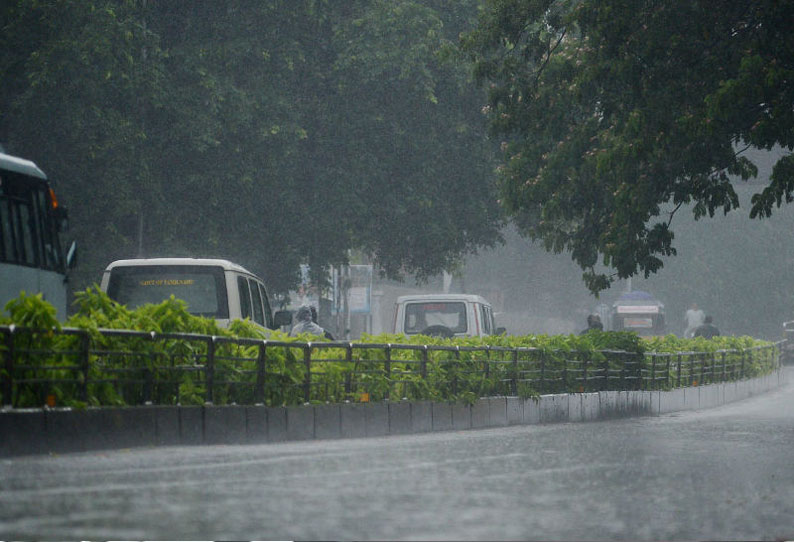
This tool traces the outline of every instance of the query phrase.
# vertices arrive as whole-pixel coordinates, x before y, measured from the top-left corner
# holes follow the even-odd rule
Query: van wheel
[[[445,326],[441,325],[433,325],[423,329],[420,333],[423,335],[439,337],[444,338],[452,338],[454,334],[451,329]]]

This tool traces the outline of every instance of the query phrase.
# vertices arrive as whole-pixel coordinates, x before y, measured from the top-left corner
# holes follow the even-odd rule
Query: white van
[[[505,333],[505,328],[496,328],[491,304],[481,296],[468,294],[418,294],[398,297],[395,306],[393,331],[397,334],[413,335],[419,334],[444,337],[467,336],[480,337]]]
[[[261,279],[241,266],[221,259],[165,258],[117,260],[108,265],[104,272],[100,287],[112,299],[132,309],[148,303],[156,304],[168,299],[171,295],[186,302],[188,311],[192,314],[215,319],[221,327],[227,327],[232,320],[249,318],[253,322],[267,329],[275,329],[290,324],[292,317],[290,311],[279,311],[273,314],[265,285]]]

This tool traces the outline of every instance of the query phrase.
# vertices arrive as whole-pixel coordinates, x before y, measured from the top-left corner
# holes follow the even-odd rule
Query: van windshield
[[[466,311],[465,302],[433,302],[431,303],[410,303],[406,305],[404,330],[406,334],[417,334],[431,326],[443,326],[448,328],[454,333],[463,333],[467,331]]]
[[[132,310],[147,303],[156,304],[168,299],[171,295],[186,302],[188,310],[191,314],[218,319],[229,318],[228,306],[223,268],[213,266],[154,265],[142,266],[116,267],[112,269],[108,285],[108,296]]]

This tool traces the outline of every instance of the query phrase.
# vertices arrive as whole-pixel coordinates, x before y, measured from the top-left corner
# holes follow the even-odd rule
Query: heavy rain
[[[794,335],[794,153],[793,1],[702,4],[673,0],[634,6],[612,0],[502,2],[495,0],[281,0],[201,2],[6,0],[0,11],[0,539],[198,539],[525,540],[794,539],[794,479],[787,462],[794,439],[791,369]],[[543,397],[565,397],[565,415],[527,414],[532,400],[543,413]],[[371,433],[373,412],[385,412],[385,430]],[[598,404],[590,418],[584,406],[588,396]],[[491,423],[473,422],[484,407]],[[465,411],[465,430],[451,419]]]

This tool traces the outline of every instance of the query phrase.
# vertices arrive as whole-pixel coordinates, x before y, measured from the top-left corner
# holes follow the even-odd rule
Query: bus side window
[[[13,233],[9,202],[3,198],[0,201],[0,262],[16,262],[14,246]]]
[[[62,270],[60,254],[60,247],[56,246],[55,224],[49,212],[50,208],[50,204],[47,196],[45,190],[36,190],[34,193],[34,205],[37,217],[38,227],[41,233],[40,238],[43,245],[41,248],[42,253],[41,266],[46,269],[57,270]]]
[[[251,299],[248,282],[246,278],[238,275],[238,286],[240,301],[241,319],[247,318],[251,319],[252,315],[251,306]]]
[[[37,265],[35,240],[37,239],[37,233],[35,226],[34,218],[31,214],[31,210],[29,205],[22,204],[17,206],[18,220],[19,235],[18,239],[20,243],[21,253],[19,262],[28,265]]]
[[[260,292],[257,282],[249,278],[249,283],[251,291],[253,303],[253,320],[257,323],[264,326],[264,321],[262,303]]]

